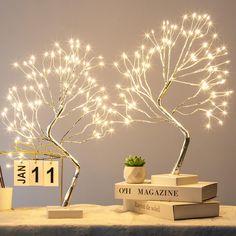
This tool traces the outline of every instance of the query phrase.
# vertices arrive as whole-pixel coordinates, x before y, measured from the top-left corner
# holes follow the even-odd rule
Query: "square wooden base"
[[[69,218],[82,218],[83,216],[83,210],[79,209],[79,206],[70,206],[66,207],[56,206],[49,206],[48,205],[47,210],[48,219],[52,219]]]
[[[190,184],[194,184],[198,183],[198,177],[197,175],[183,174],[176,175],[168,174],[162,174],[158,175],[152,175],[151,178],[151,183],[154,184],[158,185],[173,186],[177,186]]]

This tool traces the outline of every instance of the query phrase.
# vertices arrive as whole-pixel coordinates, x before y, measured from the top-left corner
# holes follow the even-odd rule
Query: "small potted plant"
[[[141,156],[137,156],[129,155],[125,160],[124,177],[125,181],[132,184],[143,183],[145,179],[146,173],[144,165],[145,165],[145,161]]]

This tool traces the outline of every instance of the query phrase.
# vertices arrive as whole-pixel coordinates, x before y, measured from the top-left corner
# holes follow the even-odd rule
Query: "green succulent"
[[[125,165],[128,166],[132,167],[137,166],[144,166],[145,162],[145,158],[144,160],[141,156],[137,156],[129,155],[125,160]]]

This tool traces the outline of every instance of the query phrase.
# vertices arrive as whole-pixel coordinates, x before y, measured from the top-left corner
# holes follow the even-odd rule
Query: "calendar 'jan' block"
[[[14,185],[17,186],[29,186],[30,181],[29,174],[29,161],[25,160],[15,160],[14,163]]]

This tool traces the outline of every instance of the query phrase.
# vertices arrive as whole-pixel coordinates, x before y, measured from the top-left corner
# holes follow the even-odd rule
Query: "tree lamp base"
[[[158,175],[152,175],[151,178],[151,182],[152,184],[170,186],[178,186],[183,185],[194,184],[198,183],[198,175],[184,174],[175,175],[171,174],[162,174]]]
[[[77,206],[70,206],[66,207],[56,206],[48,206],[47,209],[47,213],[48,219],[54,219],[71,218],[82,218],[83,216],[83,210],[79,209],[79,207]]]

